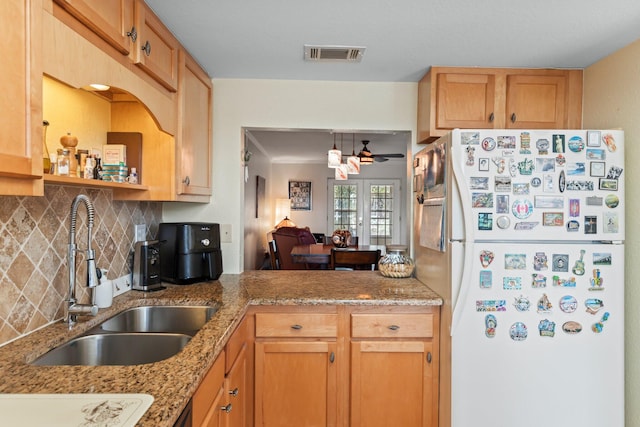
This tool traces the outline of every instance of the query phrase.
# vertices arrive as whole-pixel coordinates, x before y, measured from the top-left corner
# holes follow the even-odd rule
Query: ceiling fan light
[[[342,163],[344,164],[340,164],[336,169],[335,167],[335,180],[339,180],[340,181],[349,179],[348,178],[348,168],[347,164]]]

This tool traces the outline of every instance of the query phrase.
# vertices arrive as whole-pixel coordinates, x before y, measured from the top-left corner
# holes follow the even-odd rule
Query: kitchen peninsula
[[[225,346],[234,330],[248,311],[278,307],[289,308],[348,307],[356,309],[399,307],[409,310],[421,308],[434,311],[434,322],[437,326],[441,298],[430,289],[415,279],[397,279],[383,278],[378,272],[310,271],[256,271],[235,275],[222,275],[220,280],[185,286],[169,285],[166,290],[150,293],[131,291],[115,298],[113,306],[103,310],[94,318],[83,318],[70,332],[62,322],[55,323],[0,348],[0,370],[3,375],[0,393],[146,393],[154,396],[155,401],[139,422],[139,426],[172,426]],[[33,366],[28,364],[47,351],[71,339],[124,309],[142,305],[166,305],[170,304],[193,305],[211,304],[220,303],[220,310],[191,340],[183,350],[174,357],[152,364],[128,366]],[[438,349],[434,344],[435,361]]]

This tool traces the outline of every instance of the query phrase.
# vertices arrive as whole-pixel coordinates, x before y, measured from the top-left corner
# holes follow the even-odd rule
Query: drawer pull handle
[[[329,359],[330,363],[334,363],[335,359],[335,354],[336,353],[332,352],[331,351]]]
[[[230,403],[228,404],[220,407],[221,410],[227,413],[230,413],[232,409],[232,404]]]
[[[182,182],[187,186],[191,185],[190,184],[190,179],[188,175],[186,178],[184,178]]]
[[[431,352],[428,352],[427,355],[427,362],[430,363],[432,362],[432,356]]]
[[[302,329],[302,325],[296,324],[295,324],[290,327],[295,330],[300,330]]]
[[[515,113],[512,113],[511,118],[511,122],[514,123],[516,122],[517,118],[517,117]]]
[[[145,52],[146,56],[150,56],[151,52],[151,44],[148,42],[150,41],[146,41],[144,46],[140,49],[144,52]]]
[[[397,325],[390,325],[392,326],[388,326],[388,330],[389,329],[393,331],[396,331],[400,329],[401,328]]]
[[[238,396],[239,390],[237,387],[234,389],[229,391],[229,394],[234,397]]]

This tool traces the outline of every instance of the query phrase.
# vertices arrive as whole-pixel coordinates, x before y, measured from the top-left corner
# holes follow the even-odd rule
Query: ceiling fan
[[[373,161],[380,162],[386,161],[390,158],[404,158],[405,156],[404,154],[400,153],[378,154],[374,154],[369,150],[367,146],[370,142],[369,140],[362,140],[363,146],[361,150],[358,155],[362,163],[373,163]]]

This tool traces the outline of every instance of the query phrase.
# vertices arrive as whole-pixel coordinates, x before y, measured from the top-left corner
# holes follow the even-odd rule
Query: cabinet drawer
[[[433,314],[353,314],[351,318],[351,323],[352,337],[357,338],[361,338],[365,337],[370,338],[428,338],[433,337]]]
[[[299,313],[256,313],[256,337],[337,337],[337,314],[321,314],[315,313],[311,314]]]

